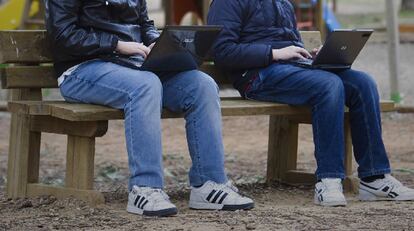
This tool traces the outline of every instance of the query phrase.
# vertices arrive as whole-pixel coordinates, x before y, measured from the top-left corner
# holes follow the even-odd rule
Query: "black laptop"
[[[349,69],[372,34],[374,30],[362,29],[356,30],[335,30],[328,36],[324,45],[317,55],[317,56],[312,59],[303,59],[291,60],[290,62],[294,63],[298,65],[310,68],[325,69]]]
[[[116,60],[110,60],[113,62],[136,69],[155,72],[172,72],[192,70],[197,69],[209,56],[209,52],[212,46],[222,29],[222,26],[166,26],[146,59],[139,55],[133,56],[124,56],[120,55],[116,57]]]

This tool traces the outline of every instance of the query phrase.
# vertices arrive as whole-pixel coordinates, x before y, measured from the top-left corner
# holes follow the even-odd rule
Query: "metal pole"
[[[389,59],[390,79],[391,95],[391,99],[396,103],[400,103],[402,99],[399,89],[399,60],[400,55],[399,46],[400,42],[399,33],[399,26],[397,12],[398,10],[396,6],[397,1],[393,0],[386,0],[387,27],[388,35],[388,47]]]

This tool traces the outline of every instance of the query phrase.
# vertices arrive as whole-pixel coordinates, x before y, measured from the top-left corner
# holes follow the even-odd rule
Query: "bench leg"
[[[349,116],[348,112],[345,116],[345,122],[344,126],[345,132],[345,164],[344,162],[345,170],[345,175],[346,177],[344,181],[344,190],[348,192],[358,193],[358,184],[359,183],[357,178],[352,176],[353,174],[353,149],[352,142],[350,124],[349,120]]]
[[[95,137],[86,137],[74,136],[68,135],[67,154],[65,187],[80,189],[93,189],[94,166],[95,144]]]
[[[296,170],[297,164],[298,131],[298,123],[311,123],[310,118],[306,116],[301,117],[289,116],[270,116],[269,135],[268,163],[267,172],[267,182],[270,183],[276,181],[292,184],[312,184],[316,182],[316,178],[314,173],[305,172]],[[351,133],[348,114],[346,114],[345,119],[345,164],[345,173],[346,177],[344,181],[344,190],[348,192],[352,192],[356,193],[358,190],[358,179],[352,176],[353,174],[353,154]]]
[[[7,196],[14,199],[28,196],[27,195],[27,183],[37,183],[39,175],[39,158],[41,137],[41,133],[30,131],[30,116],[21,114],[13,114],[11,119],[10,136],[7,179]]]
[[[298,136],[298,123],[290,120],[288,116],[270,116],[269,127],[269,137],[268,154],[267,177],[267,182],[270,183],[275,181],[286,182],[287,172],[296,169],[297,156]]]
[[[94,169],[95,141],[95,137],[101,137],[106,133],[108,126],[108,121],[68,121],[46,116],[32,116],[30,121],[31,125],[30,127],[31,131],[46,132],[57,134],[65,134],[68,136],[67,145],[67,155],[66,168],[65,187],[59,187],[41,184],[30,181],[27,187],[27,196],[33,197],[43,195],[52,195],[58,198],[66,198],[70,196],[86,201],[92,205],[100,204],[105,202],[103,194],[93,189]]]
[[[68,135],[67,154],[66,171],[64,195],[70,195],[82,200],[88,201],[92,205],[100,204],[105,202],[103,194],[97,191],[93,190],[94,168],[95,142],[95,137],[85,137],[70,135]],[[51,193],[57,193],[63,190],[55,189],[43,188]]]

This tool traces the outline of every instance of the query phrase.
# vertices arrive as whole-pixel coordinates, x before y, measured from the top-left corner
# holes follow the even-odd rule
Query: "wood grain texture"
[[[27,189],[27,197],[36,197],[46,195],[51,195],[59,199],[64,199],[69,197],[73,197],[87,202],[93,206],[105,203],[105,199],[102,193],[98,191],[94,190],[84,190],[71,188],[57,187],[48,185],[40,184],[28,184]]]
[[[65,182],[65,186],[70,188],[83,189],[87,189],[89,190],[93,188],[94,165],[95,145],[95,138],[73,136],[69,135],[68,137],[67,150],[66,173]]]
[[[74,104],[63,101],[12,101],[7,105],[10,112],[21,113],[33,115],[47,115],[58,118],[71,121],[88,121],[111,120],[116,120],[123,119],[124,117],[123,111],[99,105],[81,104]],[[241,98],[221,98],[221,108],[223,116],[240,116],[263,115],[300,115],[304,119],[308,118],[311,113],[310,108],[305,106],[293,106],[269,102],[264,102],[249,100],[245,100]],[[181,114],[172,112],[164,109],[162,114],[162,118],[180,118],[184,116]],[[386,101],[381,104],[381,111],[392,111],[396,110],[393,103]]]
[[[270,183],[274,181],[285,182],[287,181],[286,177],[286,173],[291,170],[295,170],[296,168],[297,157],[298,135],[298,124],[292,121],[286,116],[270,116],[269,125],[268,157],[267,166],[267,182]]]
[[[312,172],[308,172],[296,170],[290,170],[285,173],[284,182],[289,184],[292,185],[312,185],[316,183],[316,177],[314,173]]]
[[[12,30],[6,31],[2,30],[4,31],[0,31],[0,63],[38,63],[51,62],[51,53],[48,44],[46,40],[46,31],[42,30],[35,30],[31,31],[25,30]]]
[[[13,66],[0,69],[2,78],[2,89],[23,88],[58,88],[57,80],[55,76],[53,67],[49,65],[50,66]]]
[[[108,120],[98,121],[73,121],[63,120],[55,117],[47,116],[32,116],[31,118],[30,131],[44,132],[56,134],[62,134],[78,136],[85,137],[101,137],[106,134],[108,127]]]
[[[7,102],[5,101],[0,101],[0,112],[3,111],[7,111]]]
[[[398,112],[403,114],[414,113],[414,106],[407,106],[403,105],[399,105],[398,104],[397,109]]]
[[[41,133],[30,131],[30,114],[23,114],[13,113],[11,117],[9,145],[7,178],[7,196],[10,198],[26,197],[27,182],[37,182],[38,178],[39,160],[40,147]],[[42,100],[40,89],[13,89],[10,94],[11,100]]]

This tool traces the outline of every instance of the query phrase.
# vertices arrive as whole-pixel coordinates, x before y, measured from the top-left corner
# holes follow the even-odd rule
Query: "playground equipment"
[[[323,16],[326,28],[328,31],[332,31],[336,29],[340,29],[341,28],[341,24],[340,23],[337,19],[335,15],[334,11],[336,7],[336,4],[334,4],[334,9],[330,9],[332,8],[326,3],[324,3],[323,6]]]
[[[295,11],[298,22],[298,28],[301,30],[313,30],[317,29],[323,32],[341,28],[341,26],[329,4],[326,0],[291,0],[295,7]],[[166,14],[166,24],[179,24],[185,15],[190,12],[195,15],[205,23],[205,20],[211,0],[163,0],[163,2]],[[335,0],[332,5],[335,6]]]
[[[301,30],[311,30],[318,29],[323,32],[324,31],[332,31],[341,28],[341,26],[334,13],[334,8],[336,7],[335,0],[333,3],[333,9],[327,1],[321,0],[291,0],[295,7],[295,10],[298,23],[298,28]]]
[[[33,25],[42,25],[43,23],[44,8],[41,0],[8,0],[0,6],[0,29],[5,30],[12,29],[25,28],[29,28]]]
[[[188,13],[192,13],[196,16],[195,19],[199,18],[202,22],[206,23],[206,18],[210,3],[210,0],[163,0],[163,4],[165,9],[166,15],[166,25],[176,25],[180,24],[184,16]]]

